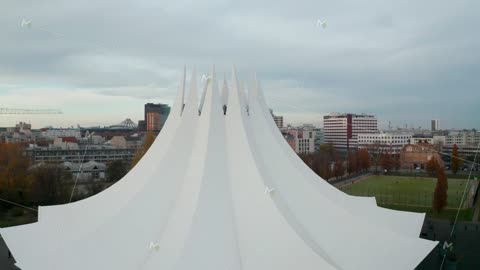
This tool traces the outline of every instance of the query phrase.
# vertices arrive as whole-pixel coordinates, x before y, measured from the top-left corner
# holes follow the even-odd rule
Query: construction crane
[[[8,108],[0,108],[0,115],[3,114],[62,114],[64,113],[60,110],[52,109],[26,109]]]

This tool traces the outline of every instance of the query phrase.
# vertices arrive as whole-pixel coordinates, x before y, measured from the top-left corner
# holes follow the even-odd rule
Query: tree
[[[367,149],[366,148],[362,148],[357,151],[357,157],[359,168],[360,169],[365,171],[369,170],[370,166],[371,166],[370,161],[369,153]]]
[[[357,163],[357,159],[355,154],[353,154],[349,149],[347,156],[347,162],[348,160],[347,169],[348,174],[350,174],[354,173],[358,171]]]
[[[148,131],[146,135],[145,136],[145,140],[143,146],[139,149],[138,150],[133,160],[132,161],[132,168],[137,164],[148,150],[153,143],[155,139],[155,137],[153,133],[153,131]]]
[[[319,170],[317,174],[322,178],[325,180],[329,180],[332,176],[333,172],[332,171],[331,164],[327,162],[323,162],[319,164]]]
[[[327,156],[328,158],[333,159],[337,156],[337,153],[334,145],[330,143],[324,143],[326,144],[321,144],[319,148],[320,148],[319,152],[320,152]]]
[[[337,159],[334,164],[334,169],[333,171],[334,175],[337,179],[343,177],[345,173],[345,168],[342,160],[338,159]]]
[[[4,199],[5,198],[12,200],[23,200],[25,191],[28,187],[27,170],[30,164],[28,159],[25,155],[25,145],[17,143],[0,143],[0,193]]]
[[[461,165],[460,163],[460,159],[458,157],[458,148],[456,144],[454,144],[452,150],[451,168],[452,172],[455,174],[457,173]]]
[[[392,170],[393,166],[393,159],[391,155],[387,153],[383,153],[381,156],[380,161],[380,163],[382,167],[386,172],[390,172]]]
[[[50,164],[38,166],[30,170],[30,175],[31,189],[29,193],[32,202],[37,205],[53,205],[68,202],[72,186],[72,174],[65,170],[62,165]]]
[[[106,177],[108,182],[116,182],[122,178],[128,173],[128,169],[124,162],[121,160],[115,160],[109,164],[106,170]]]
[[[334,169],[334,162],[337,156],[336,150],[332,144],[321,144],[319,150],[314,153],[302,153],[298,154],[299,156],[304,162],[307,165],[318,175],[325,180],[327,180],[332,177]]]
[[[315,153],[314,160],[315,168],[317,168],[317,174],[321,177],[326,180],[330,179],[334,174],[334,163],[337,158],[337,153],[335,148],[333,144],[328,143],[320,145],[319,151]]]
[[[436,171],[437,164],[438,162],[432,157],[426,164],[426,171],[430,176],[434,176]]]
[[[99,193],[105,189],[105,183],[100,183],[102,182],[95,181],[95,179],[91,177],[92,178],[87,179],[85,186],[85,187],[87,191],[87,197],[95,195],[95,194]]]
[[[383,154],[382,151],[382,145],[378,142],[373,143],[375,144],[369,145],[369,150],[368,150],[371,162],[374,167],[374,170],[375,174],[378,174],[378,167],[381,166],[381,158]]]
[[[401,162],[400,157],[401,156],[397,155],[393,158],[393,166],[396,172],[397,171],[401,168]]]
[[[313,171],[314,168],[314,166],[313,162],[314,158],[312,154],[308,153],[299,153],[298,155],[306,165],[310,167]]]
[[[435,168],[437,176],[437,181],[434,193],[434,196],[432,205],[434,210],[438,212],[440,212],[444,209],[447,204],[448,181],[443,167],[440,166],[438,162],[432,158],[432,160],[434,160]]]

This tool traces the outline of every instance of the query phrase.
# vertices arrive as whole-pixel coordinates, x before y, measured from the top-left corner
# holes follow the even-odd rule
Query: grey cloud
[[[318,115],[331,111],[360,111],[377,113],[381,117],[420,124],[425,122],[414,115],[437,115],[456,125],[455,118],[462,127],[480,127],[480,120],[466,115],[479,113],[480,96],[478,79],[480,57],[477,51],[480,44],[476,23],[480,2],[471,0],[452,2],[424,1],[260,1],[226,1],[220,0],[198,1],[120,1],[106,0],[93,3],[88,2],[51,0],[46,2],[4,0],[0,14],[0,31],[0,78],[3,84],[60,84],[74,89],[87,89],[111,96],[125,95],[140,98],[149,98],[155,95],[172,97],[183,64],[196,65],[201,72],[209,72],[211,64],[217,64],[217,70],[230,74],[230,64],[236,64],[244,78],[249,70],[256,70],[263,81],[267,97],[271,97],[279,113],[300,115],[294,107],[304,109],[301,115],[311,114]],[[31,18],[34,25],[40,25],[52,32],[61,33],[63,37],[36,29],[29,30],[19,28],[19,23],[23,17]],[[317,18],[326,18],[329,26],[325,30],[315,27]],[[463,109],[456,111],[443,109],[452,103]]]

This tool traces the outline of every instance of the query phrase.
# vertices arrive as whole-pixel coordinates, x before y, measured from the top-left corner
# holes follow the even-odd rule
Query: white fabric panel
[[[201,94],[200,106],[199,107],[199,112],[202,112],[203,110],[203,108],[205,100],[207,89],[212,82],[212,79],[207,79],[207,81],[205,83],[203,90]]]
[[[179,106],[177,110],[179,110],[181,116],[184,108],[185,93],[186,75],[186,66],[185,64],[183,71],[183,76],[181,81],[180,82],[180,87],[181,91],[176,95],[180,95],[181,101],[182,101],[181,106]],[[195,72],[195,67],[193,72],[194,74]],[[173,107],[172,110],[173,112]],[[193,83],[192,81],[191,83]],[[170,115],[169,116],[170,118]]]
[[[222,105],[227,105],[228,101],[228,98],[229,92],[226,80],[224,80],[223,83],[221,93],[221,97]]]
[[[215,78],[215,73],[212,74],[212,81],[207,90],[205,103],[199,122],[199,127],[195,142],[200,146],[198,150],[201,156],[197,162],[202,166],[201,171],[193,173],[202,178],[202,184],[196,212],[193,218],[191,229],[183,247],[181,258],[174,269],[228,269],[232,270],[241,269],[237,243],[235,225],[233,220],[231,192],[228,179],[227,155],[225,145],[225,118],[223,114]]]
[[[236,77],[233,71],[233,90],[229,95],[228,110],[226,118],[227,150],[234,208],[234,217],[236,221],[238,238],[243,269],[336,269],[310,248],[303,241],[292,229],[276,208],[269,194],[264,193],[265,187],[259,174],[258,169],[252,159],[252,152],[247,137],[244,120],[246,113]]]

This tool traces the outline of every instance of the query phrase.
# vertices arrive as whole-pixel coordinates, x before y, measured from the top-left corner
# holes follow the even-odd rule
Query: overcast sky
[[[65,0],[0,0],[0,107],[21,108],[57,108],[63,110],[63,115],[39,116],[0,115],[0,126],[11,126],[17,121],[29,121],[35,126],[107,125],[117,123],[128,117],[136,121],[143,116],[143,105],[146,101],[171,103],[184,63],[190,70],[195,64],[200,73],[207,73],[214,63],[221,78],[225,72],[228,80],[232,63],[236,65],[241,77],[246,78],[253,69],[263,83],[269,105],[289,123],[311,123],[321,125],[323,115],[332,112],[371,113],[377,115],[381,126],[386,127],[390,120],[393,127],[418,126],[428,127],[430,119],[437,118],[443,128],[480,128],[480,49],[479,19],[480,1],[387,1],[383,0],[343,1],[280,1],[234,1],[212,0],[207,1],[115,0],[81,1]],[[20,27],[23,18],[33,21],[31,29]],[[317,19],[326,19],[328,25],[325,30],[316,25]]]

